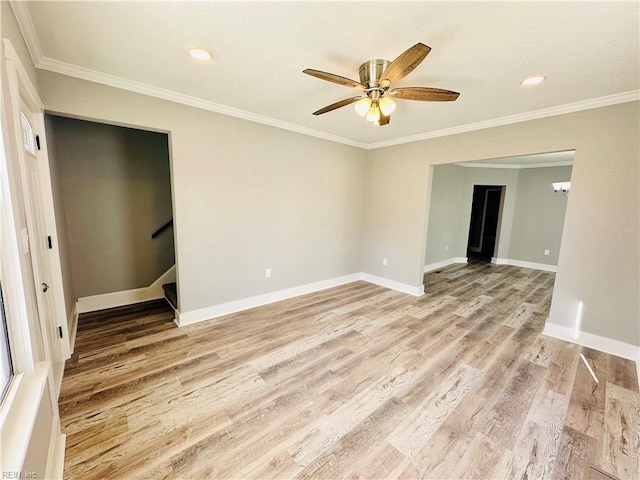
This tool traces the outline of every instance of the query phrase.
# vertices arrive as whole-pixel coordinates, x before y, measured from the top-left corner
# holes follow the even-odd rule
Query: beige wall
[[[638,217],[639,187],[639,112],[638,101],[618,105],[379,149],[368,152],[363,255],[363,271],[414,286],[421,284],[426,238],[425,220],[429,201],[429,165],[575,149],[571,195],[567,208],[553,299],[549,322],[571,327],[579,299],[584,302],[582,329],[587,332],[636,345],[640,344],[639,310],[639,221]],[[382,256],[394,258],[394,268],[384,270],[379,263]]]
[[[47,110],[51,112],[169,132],[173,183],[177,270],[181,313],[304,284],[360,272],[361,232],[365,154],[363,150],[92,83],[47,72],[39,72],[40,92]],[[272,268],[272,278],[265,279],[265,268]]]
[[[53,139],[49,138],[49,144],[54,146],[66,227],[68,234],[74,297],[78,298],[145,287],[149,286],[174,264],[174,251],[173,232],[171,227],[153,240],[150,235],[172,218],[171,191],[168,148],[168,135],[60,117],[48,116],[49,126],[47,134],[54,133]]]

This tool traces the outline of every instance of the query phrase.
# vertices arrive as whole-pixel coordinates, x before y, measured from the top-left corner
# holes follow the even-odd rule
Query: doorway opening
[[[430,191],[423,273],[437,271],[452,264],[464,264],[477,259],[497,265],[508,265],[553,272],[557,269],[566,209],[570,196],[572,166],[575,152],[572,150],[435,165],[430,167]],[[557,189],[558,185],[565,185],[565,190]]]
[[[494,257],[500,218],[504,186],[474,185],[471,215],[467,247],[467,257],[469,260],[484,261],[490,261]]]
[[[167,286],[172,292],[170,303],[175,310],[179,308],[177,295],[173,204],[169,133],[159,132],[47,114],[45,120],[50,147],[51,179],[61,247],[66,267],[65,278],[77,302],[77,311],[81,314],[165,297],[163,287]]]

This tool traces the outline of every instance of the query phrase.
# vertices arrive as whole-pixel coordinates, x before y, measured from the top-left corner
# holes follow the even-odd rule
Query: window
[[[28,119],[24,113],[20,112],[21,125],[22,135],[22,139],[25,150],[32,155],[36,154],[35,146],[33,129]]]
[[[13,374],[13,368],[10,351],[6,319],[5,315],[4,300],[2,294],[2,286],[0,282],[0,403],[2,400],[7,390]]]

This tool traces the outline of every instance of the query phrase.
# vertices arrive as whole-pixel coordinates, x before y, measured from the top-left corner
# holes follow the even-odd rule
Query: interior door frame
[[[49,250],[48,263],[51,278],[49,283],[53,315],[41,315],[40,319],[44,342],[50,342],[49,353],[53,364],[64,364],[64,360],[70,357],[70,343],[63,285],[52,191],[50,180],[49,160],[44,125],[44,106],[36,90],[9,39],[3,39],[4,60],[6,64],[8,83],[4,88],[8,90],[12,107],[7,109],[7,120],[13,123],[15,139],[9,147],[9,151],[18,158],[24,191],[27,224],[30,232],[38,231],[34,226],[34,209],[37,208],[47,235],[51,236],[53,249]],[[26,182],[25,150],[22,146],[20,117],[21,99],[31,112],[34,132],[40,137],[40,148],[37,153],[38,185],[42,205],[38,205],[29,197]],[[38,310],[44,307],[41,288],[35,287],[39,303]],[[63,368],[58,368],[55,386],[59,388]],[[54,334],[59,328],[62,332],[62,338]],[[30,248],[34,259],[34,248]]]
[[[500,192],[500,200],[497,215],[497,219],[496,234],[492,258],[495,258],[495,252],[497,245],[501,225],[504,191],[505,187],[502,185],[496,185],[474,184],[473,188],[471,214],[469,229],[467,237],[467,256],[469,256],[469,252],[482,252],[484,247],[485,235],[485,229],[487,210],[487,205],[489,198],[489,191]],[[484,187],[484,192],[483,207],[480,231],[479,245],[475,246],[471,245],[471,232],[473,225],[473,214],[475,203],[475,195],[477,187]]]

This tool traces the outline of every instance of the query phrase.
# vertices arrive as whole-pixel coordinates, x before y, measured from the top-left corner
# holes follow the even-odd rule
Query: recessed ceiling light
[[[546,77],[544,76],[534,76],[526,79],[521,82],[522,87],[523,86],[530,86],[538,84],[544,81]]]
[[[197,47],[189,49],[189,54],[194,58],[200,60],[208,60],[212,58],[212,57],[211,53],[204,49],[202,48]]]

